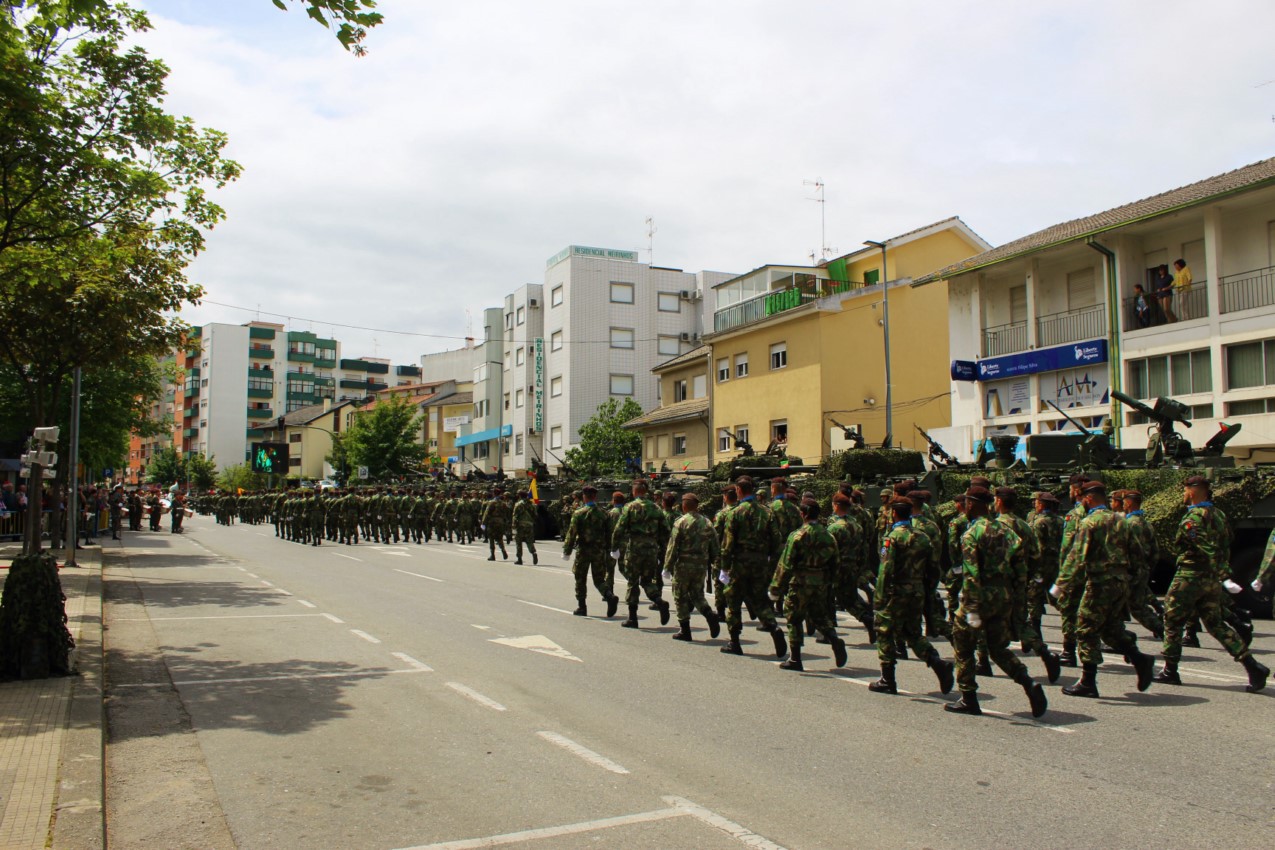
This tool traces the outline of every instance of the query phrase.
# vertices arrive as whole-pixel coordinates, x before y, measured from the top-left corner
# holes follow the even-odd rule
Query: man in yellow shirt
[[[1175,273],[1173,277],[1172,288],[1177,297],[1178,307],[1178,319],[1184,321],[1192,318],[1188,294],[1192,286],[1193,280],[1192,275],[1184,259],[1179,259],[1174,262]]]

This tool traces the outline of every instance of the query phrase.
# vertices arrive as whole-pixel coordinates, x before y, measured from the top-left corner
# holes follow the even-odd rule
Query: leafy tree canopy
[[[565,455],[566,462],[577,474],[589,477],[604,475],[625,475],[626,464],[634,460],[640,461],[641,451],[641,434],[623,429],[622,425],[643,413],[641,407],[633,398],[626,398],[622,404],[616,399],[612,398],[600,405],[592,418],[579,429],[579,447],[568,450]]]
[[[250,466],[246,464],[236,464],[227,467],[221,471],[216,480],[216,486],[223,490],[230,492],[237,492],[240,488],[246,491],[257,490],[262,490],[266,488],[266,477],[259,473],[253,472]]]
[[[427,452],[420,439],[423,420],[416,407],[406,400],[400,398],[385,402],[378,402],[371,410],[358,413],[345,432],[335,436],[333,450],[327,459],[338,471],[355,469],[360,466],[368,466],[370,480],[381,481],[418,472]]]

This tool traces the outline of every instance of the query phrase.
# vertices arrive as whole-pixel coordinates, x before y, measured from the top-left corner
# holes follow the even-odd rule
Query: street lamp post
[[[892,388],[890,330],[887,261],[887,243],[870,240],[865,240],[863,244],[870,247],[876,247],[880,249],[882,262],[881,277],[881,283],[883,290],[883,309],[882,320],[884,332],[885,397],[885,423],[886,437],[884,444],[887,448],[892,446],[893,429],[892,422]]]

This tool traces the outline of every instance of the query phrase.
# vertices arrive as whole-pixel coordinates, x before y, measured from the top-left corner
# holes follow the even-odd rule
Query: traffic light
[[[251,467],[254,472],[269,474],[286,474],[289,466],[289,448],[286,443],[270,442],[252,443],[251,460]]]

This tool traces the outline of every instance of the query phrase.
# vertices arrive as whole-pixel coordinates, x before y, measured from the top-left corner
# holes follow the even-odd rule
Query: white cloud
[[[645,244],[643,218],[657,218],[656,261],[689,269],[746,270],[766,262],[800,262],[819,241],[819,212],[802,180],[819,177],[827,183],[829,242],[843,250],[957,213],[993,243],[1264,158],[1272,149],[1275,86],[1254,87],[1275,76],[1267,35],[1275,29],[1275,6],[1264,0],[1220,2],[973,2],[644,3],[619,6],[558,0],[448,4],[382,0],[386,23],[369,34],[370,56],[357,61],[296,11],[281,16],[267,0],[149,0],[157,27],[143,42],[172,66],[170,106],[229,133],[246,176],[218,197],[230,214],[194,270],[213,300],[344,323],[462,336],[467,308],[475,315],[519,284],[541,280],[544,259],[568,243],[630,248]],[[379,335],[377,350],[401,362],[450,343]],[[372,353],[372,335],[336,329],[350,355]],[[203,306],[190,319],[244,321],[247,315]]]

